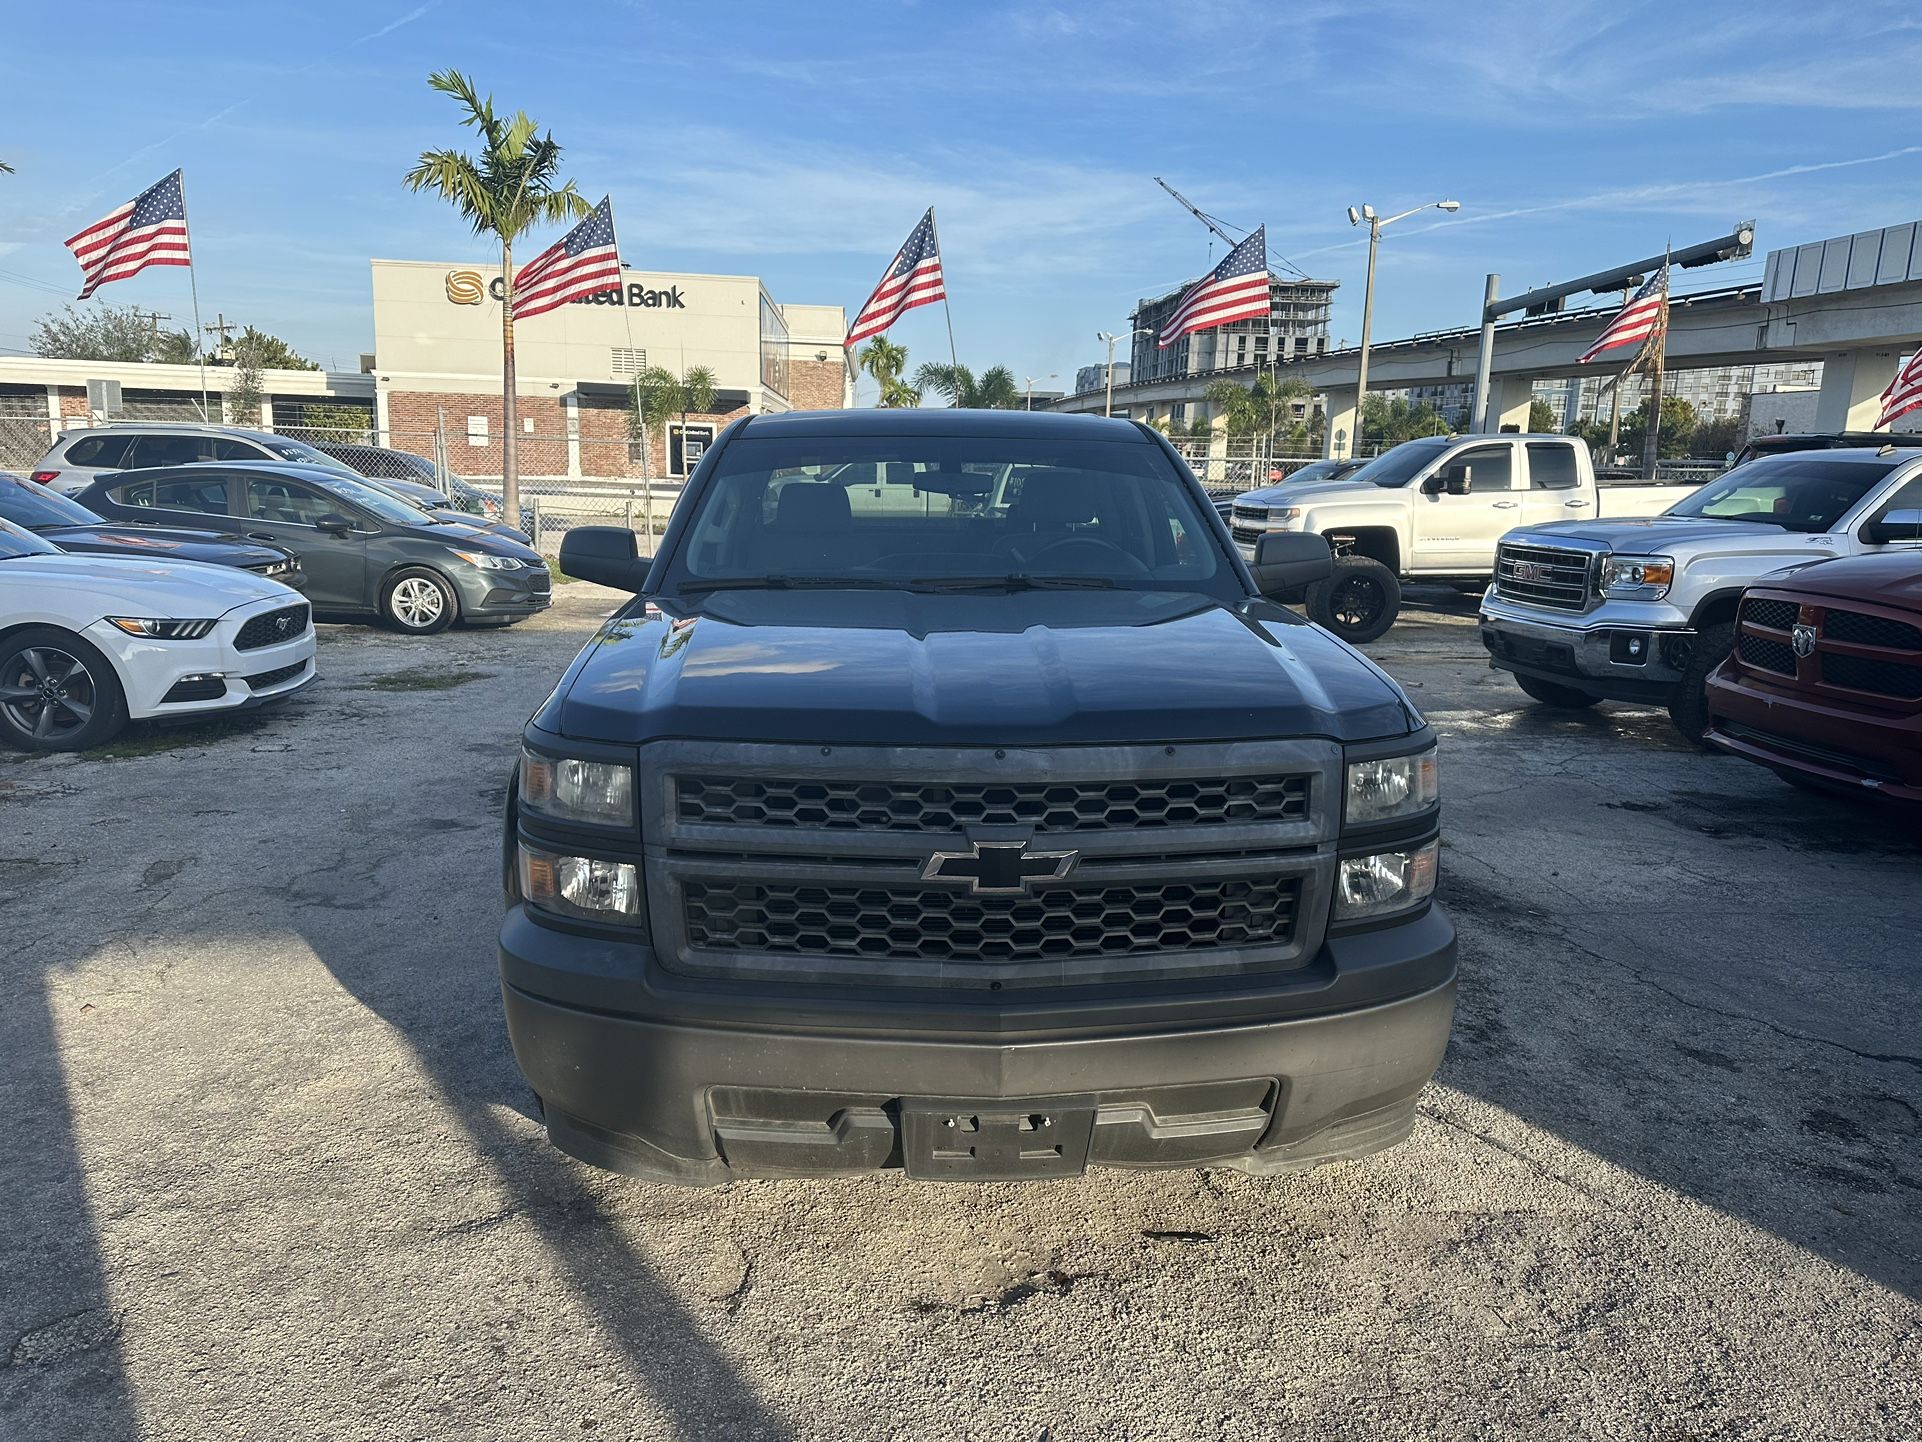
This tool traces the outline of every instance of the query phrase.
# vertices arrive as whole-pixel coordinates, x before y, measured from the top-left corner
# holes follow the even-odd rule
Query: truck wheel
[[[1306,606],[1310,618],[1344,640],[1356,645],[1376,639],[1390,628],[1398,614],[1402,591],[1397,576],[1384,564],[1369,557],[1348,555],[1335,558],[1332,576],[1308,588]]]
[[[1541,704],[1559,709],[1583,709],[1596,705],[1601,698],[1581,690],[1525,675],[1515,675],[1514,680],[1526,694]]]
[[[1709,749],[1705,738],[1709,727],[1709,715],[1705,689],[1706,678],[1732,653],[1735,630],[1733,623],[1724,622],[1704,627],[1698,634],[1691,656],[1682,673],[1675,695],[1668,708],[1671,720],[1683,737],[1698,746]]]

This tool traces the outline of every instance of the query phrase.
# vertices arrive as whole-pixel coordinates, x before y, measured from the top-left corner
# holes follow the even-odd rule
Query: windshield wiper
[[[879,578],[796,575],[772,575],[757,577],[723,578],[685,583],[675,588],[675,594],[686,595],[725,590],[795,589],[904,589],[909,583]]]
[[[1010,573],[1001,575],[919,578],[906,583],[914,589],[932,591],[1005,590],[1013,591],[1058,589],[1063,590],[1113,589],[1116,583],[1110,578],[1091,575],[1048,575],[1024,573]]]

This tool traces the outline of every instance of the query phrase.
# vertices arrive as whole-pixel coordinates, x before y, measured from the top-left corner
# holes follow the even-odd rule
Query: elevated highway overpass
[[[1870,429],[1877,416],[1877,397],[1892,378],[1902,356],[1922,346],[1922,221],[1768,253],[1763,282],[1673,297],[1666,363],[1673,370],[1818,359],[1824,366],[1815,424],[1819,430]],[[1526,426],[1534,381],[1617,371],[1620,364],[1583,367],[1578,361],[1620,306],[1612,303],[1497,325],[1490,374],[1494,426]],[[1481,328],[1477,325],[1372,344],[1370,349],[1369,388],[1380,391],[1474,381]],[[1278,372],[1302,380],[1327,398],[1326,444],[1354,437],[1360,349],[1350,348],[1283,363]],[[1261,369],[1246,365],[1115,387],[1114,404],[1136,413],[1199,402],[1209,383],[1225,378],[1250,386]],[[1051,409],[1099,413],[1106,398],[1099,390],[1057,400]]]

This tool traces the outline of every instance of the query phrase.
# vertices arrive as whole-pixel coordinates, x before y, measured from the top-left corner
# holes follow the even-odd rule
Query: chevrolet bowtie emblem
[[[976,842],[969,851],[938,852],[929,858],[922,873],[923,881],[966,884],[970,895],[1020,895],[1031,891],[1037,883],[1060,881],[1070,873],[1079,857],[1076,851],[1033,851],[1026,841],[992,842]]]

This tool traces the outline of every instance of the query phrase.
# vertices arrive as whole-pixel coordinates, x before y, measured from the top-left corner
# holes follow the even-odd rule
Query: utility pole
[[[225,356],[229,350],[228,332],[236,328],[233,323],[224,322],[224,313],[217,312],[216,324],[202,326],[204,333],[219,336],[219,354]]]
[[[135,308],[133,313],[135,320],[146,320],[149,325],[150,335],[157,337],[159,333],[159,329],[161,321],[170,321],[174,318],[167,314],[155,312],[141,312]]]

